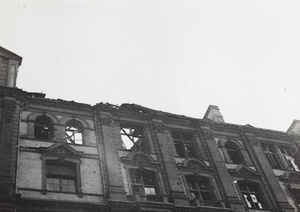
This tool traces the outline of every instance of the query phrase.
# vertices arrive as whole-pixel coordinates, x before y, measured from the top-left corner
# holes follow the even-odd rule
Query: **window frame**
[[[49,141],[53,140],[54,136],[54,122],[51,118],[46,115],[40,115],[36,117],[34,121],[34,135],[35,139],[40,140],[49,140]],[[45,130],[46,132],[41,133],[42,130]],[[47,136],[45,135],[48,134]],[[50,129],[47,129],[48,128]],[[47,137],[44,137],[45,136]]]
[[[295,159],[290,150],[291,147],[282,145],[278,145],[280,153],[284,159],[287,165],[287,168],[285,169],[290,169],[297,172],[300,172],[300,170],[299,166],[295,161]]]
[[[76,193],[76,183],[77,183],[75,178],[72,178],[59,175],[47,175],[46,178],[46,190],[49,191],[65,192],[72,193]],[[67,192],[64,188],[64,184],[63,181],[65,180],[74,182],[73,183],[73,185],[71,185],[75,189],[71,191],[70,190],[69,188]],[[52,180],[58,180],[58,184],[55,184],[59,186],[60,187],[56,190],[57,189],[49,189],[48,187],[49,183],[50,185],[55,183],[50,183],[47,181],[51,179]],[[69,187],[70,185],[68,183]]]
[[[263,152],[266,156],[268,161],[273,169],[288,170],[292,170],[298,172],[300,172],[300,167],[291,151],[292,146],[285,145],[279,144],[275,144],[263,142],[262,141],[261,146]],[[276,152],[266,151],[265,148],[266,146],[270,147],[274,147],[274,148]],[[274,167],[272,163],[273,163],[272,160],[276,160],[278,164]]]
[[[241,164],[245,163],[245,160],[243,155],[242,155],[240,146],[235,142],[231,140],[227,140],[224,145],[224,147],[227,153],[228,157],[228,159],[226,156],[227,162],[235,164]],[[228,149],[232,147],[235,149]],[[237,161],[235,158],[233,157],[237,157]],[[229,145],[231,146],[228,146]]]
[[[82,197],[82,191],[80,170],[80,166],[81,162],[79,159],[67,158],[61,158],[53,156],[43,156],[41,157],[42,161],[42,194],[46,195],[48,193],[46,192],[65,193],[72,193],[76,194],[80,197]],[[59,190],[61,191],[52,190],[48,190],[47,187],[47,179],[51,178],[47,176],[52,176],[52,178],[55,178],[59,177],[63,178],[67,178],[69,177],[74,179],[75,183],[75,192],[70,192]],[[65,163],[63,162],[68,163],[73,165],[74,166],[75,176],[68,176],[56,175],[52,173],[48,174],[47,164],[50,160],[52,162]]]
[[[262,186],[260,182],[245,180],[246,179],[242,179],[238,180],[235,180],[234,182],[241,198],[243,202],[245,208],[249,209],[260,210],[265,211],[263,210],[268,210],[268,206],[266,202],[265,195],[262,189],[261,190]],[[250,186],[256,186],[254,187],[258,190],[256,192],[249,189]],[[242,191],[240,184],[246,187],[247,189],[246,191]],[[256,200],[258,202],[256,207],[254,200]],[[245,199],[245,195],[250,198]],[[260,204],[262,208],[259,208],[259,204]],[[249,203],[252,206],[250,207],[249,208]],[[253,199],[253,195],[254,193],[254,198]],[[255,195],[255,194],[257,194],[259,195]]]
[[[273,169],[281,169],[281,166],[280,161],[278,157],[278,150],[277,150],[275,145],[274,144],[262,143],[261,145],[264,153],[272,168]],[[275,150],[272,150],[273,149]]]
[[[141,152],[147,151],[147,147],[149,147],[149,146],[144,126],[136,125],[135,124],[121,123],[120,126],[120,137],[122,142],[122,146],[124,150],[131,151],[143,151]],[[124,137],[130,141],[132,142],[132,146],[128,147],[126,147],[126,141],[122,138]],[[138,131],[138,134],[135,134],[136,131]],[[129,132],[126,132],[126,130],[129,130]],[[137,139],[136,141],[134,140]]]
[[[74,119],[70,119],[72,120],[68,120],[65,125],[65,138],[68,144],[83,145],[85,144],[84,132],[84,128],[83,124],[79,121]],[[76,139],[76,135],[79,134],[80,134],[81,139]],[[69,131],[71,134],[70,136],[68,133]],[[74,129],[71,129],[72,128]]]
[[[176,152],[179,157],[190,158],[198,158],[197,150],[197,146],[195,142],[195,137],[194,133],[190,132],[185,132],[177,130],[171,130],[171,134]],[[189,137],[191,138],[187,139],[185,139]],[[191,152],[191,153],[189,152],[190,150]]]
[[[164,202],[163,193],[163,191],[161,185],[160,178],[158,172],[158,170],[154,170],[145,168],[137,167],[129,167],[126,169],[129,186],[129,193],[132,197],[137,195],[139,197],[134,200],[138,200],[150,202]],[[145,176],[151,176],[153,181],[153,185],[145,185],[145,184],[144,180]],[[133,183],[133,177],[134,173],[132,172],[136,172],[137,177],[141,177],[140,182],[141,183]],[[155,190],[155,194],[147,194],[145,188],[154,188]],[[133,188],[135,187],[139,189],[137,189]]]
[[[185,187],[191,206],[217,207],[221,207],[220,202],[219,204],[218,198],[214,184],[213,177],[209,174],[197,173],[198,174],[192,173],[185,173],[182,178],[184,181]],[[198,184],[201,179],[202,182],[204,178],[205,179],[204,181],[209,189],[207,190],[202,190],[200,189]],[[192,181],[194,177],[198,182],[196,180],[196,188],[198,185],[198,190],[197,188],[193,189],[190,188],[189,183],[190,185],[188,177],[189,179],[190,177]],[[205,200],[203,197],[205,192],[207,194],[210,196],[210,200]],[[194,195],[192,194],[196,191],[199,195],[200,196]]]

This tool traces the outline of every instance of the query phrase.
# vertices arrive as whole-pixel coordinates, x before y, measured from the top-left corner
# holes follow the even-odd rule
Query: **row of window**
[[[263,151],[267,158],[269,162],[273,169],[287,169],[297,171],[299,171],[299,168],[293,156],[290,148],[286,146],[278,146],[271,144],[262,143],[262,145]]]
[[[275,169],[291,169],[299,172],[299,168],[294,159],[289,148],[284,146],[276,147],[274,145],[262,143],[262,147],[264,152],[271,165]],[[123,148],[132,151],[145,151],[147,147],[147,143],[143,128],[129,125],[120,125],[120,132]],[[193,158],[197,158],[197,145],[195,145],[193,134],[179,131],[172,131],[172,136],[176,152],[179,157]],[[54,130],[53,121],[49,117],[45,116],[39,116],[35,121],[35,139],[51,140],[54,135]],[[83,133],[84,129],[82,123],[74,119],[68,121],[65,126],[65,137],[68,143],[79,144],[83,144]],[[245,162],[241,149],[237,144],[231,141],[227,141],[224,146],[224,149],[229,157],[229,161],[235,164],[240,164]],[[281,162],[283,158],[285,162]]]
[[[53,122],[49,117],[45,116],[40,116],[36,118],[34,125],[34,134],[36,139],[49,140],[53,139],[54,135],[54,127]],[[68,143],[79,144],[83,144],[83,134],[82,134],[84,129],[82,124],[78,121],[73,119],[68,121],[65,126],[65,137],[68,142]]]
[[[46,167],[45,190],[48,191],[75,193],[80,193],[80,178],[77,174],[78,168],[76,163],[58,160],[46,160]],[[157,172],[144,169],[137,169],[133,168],[128,170],[131,192],[132,195],[139,195],[143,201],[154,201],[158,202],[162,201],[162,192],[159,184]],[[189,174],[184,177],[185,183],[191,206],[207,206],[220,207],[216,195],[211,177],[198,175],[199,174]],[[263,209],[266,207],[263,199],[259,184],[257,183],[247,181],[239,181],[235,182],[246,207],[254,209]]]

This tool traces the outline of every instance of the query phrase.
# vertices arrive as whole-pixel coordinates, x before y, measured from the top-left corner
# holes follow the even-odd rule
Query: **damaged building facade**
[[[205,211],[209,212],[244,211],[263,211],[292,212],[300,210],[300,121],[294,121],[287,132],[282,132],[258,128],[248,125],[243,126],[224,122],[223,118],[217,106],[210,106],[202,119],[183,116],[155,110],[133,104],[125,104],[118,106],[102,103],[91,105],[61,100],[47,99],[44,94],[24,91],[16,87],[18,69],[22,61],[21,57],[1,47],[0,52],[0,118],[0,211],[30,212],[35,211],[56,212],[101,212],[130,212],[134,211],[183,212]]]

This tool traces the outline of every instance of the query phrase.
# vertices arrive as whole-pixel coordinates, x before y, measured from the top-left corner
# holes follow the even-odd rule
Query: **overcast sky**
[[[242,124],[249,124],[255,127],[286,131],[294,119],[300,119],[300,1],[232,0],[165,1],[161,0],[113,1],[89,0],[27,0],[0,0],[0,45],[23,57],[23,63],[19,70],[17,86],[25,91],[46,93],[47,98],[62,99],[91,104],[102,102],[108,102],[112,104],[133,103],[154,109],[199,118],[203,117],[209,105],[218,105],[225,121],[229,123]]]

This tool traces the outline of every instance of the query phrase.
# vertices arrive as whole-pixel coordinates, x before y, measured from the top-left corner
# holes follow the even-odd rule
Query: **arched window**
[[[225,147],[227,151],[228,155],[230,159],[233,163],[238,164],[243,163],[243,159],[240,153],[239,147],[233,142],[232,141],[228,141],[225,143]]]
[[[38,116],[35,121],[34,128],[34,132],[36,140],[37,139],[51,140],[53,138],[54,134],[54,130],[53,121],[48,117],[44,115],[40,116]]]
[[[66,138],[68,143],[77,144],[83,144],[83,126],[79,121],[75,120],[70,120],[66,123],[65,132]]]

